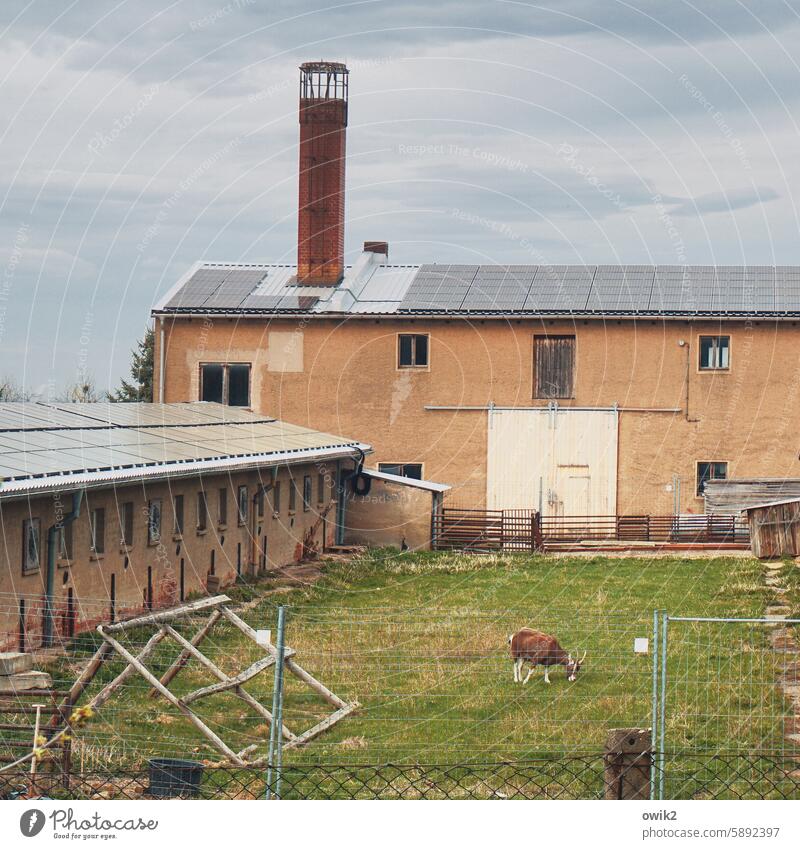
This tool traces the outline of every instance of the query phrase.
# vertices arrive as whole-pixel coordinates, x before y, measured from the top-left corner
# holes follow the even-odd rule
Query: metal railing
[[[741,548],[750,545],[749,527],[744,519],[733,515],[669,515],[541,516],[537,511],[525,509],[503,510],[489,510],[443,507],[434,518],[434,540],[436,549],[458,549],[480,551],[532,551],[586,542],[617,544],[622,543],[655,543],[674,547],[704,545]]]

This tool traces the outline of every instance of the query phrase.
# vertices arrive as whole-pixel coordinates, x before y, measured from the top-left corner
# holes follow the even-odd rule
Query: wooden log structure
[[[604,798],[611,800],[650,800],[650,786],[653,755],[651,748],[651,729],[624,728],[609,730],[604,753]]]

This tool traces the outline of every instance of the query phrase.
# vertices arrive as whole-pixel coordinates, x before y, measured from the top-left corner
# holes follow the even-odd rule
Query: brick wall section
[[[237,359],[247,355],[258,366],[252,403],[257,411],[328,432],[343,433],[374,446],[369,462],[423,462],[425,477],[454,486],[445,499],[453,506],[483,507],[486,483],[487,414],[480,412],[429,412],[424,405],[469,405],[546,406],[547,402],[533,399],[533,338],[536,333],[576,335],[576,397],[560,405],[680,408],[680,414],[622,412],[619,420],[618,513],[672,513],[673,495],[668,489],[674,473],[682,477],[681,510],[701,513],[704,504],[694,493],[695,463],[706,460],[728,460],[729,477],[800,477],[800,463],[793,426],[800,408],[800,328],[796,322],[604,321],[365,319],[312,319],[299,326],[297,318],[243,319],[213,319],[206,343],[217,351],[235,348]],[[197,400],[193,382],[201,356],[196,339],[201,322],[167,318],[166,402]],[[274,373],[259,358],[271,331],[298,332],[303,350],[303,372]],[[731,336],[731,367],[729,372],[700,372],[697,367],[698,335],[723,333]],[[397,369],[397,332],[431,333],[430,368],[415,371]],[[688,349],[689,411],[685,414]]]
[[[335,461],[324,465],[306,464],[281,468],[276,481],[280,484],[280,511],[273,510],[273,494],[266,493],[263,516],[259,516],[253,501],[260,483],[271,482],[270,470],[190,477],[87,491],[78,520],[73,525],[73,561],[58,560],[55,587],[55,641],[69,632],[67,601],[71,588],[78,631],[109,619],[112,575],[115,583],[117,616],[145,607],[150,569],[154,606],[167,606],[180,601],[182,571],[184,597],[205,592],[213,556],[214,572],[223,587],[234,582],[239,572],[246,576],[265,569],[261,554],[266,546],[266,570],[286,565],[299,559],[313,547],[320,549],[324,530],[326,545],[335,542]],[[25,601],[26,648],[36,647],[40,642],[47,561],[46,530],[57,521],[56,516],[71,510],[71,498],[63,496],[60,510],[53,495],[0,502],[0,649],[19,645],[20,601]],[[40,569],[29,575],[22,574],[23,520],[33,516],[40,519]],[[105,553],[100,556],[91,555],[89,513],[98,506],[105,509]],[[155,545],[148,542],[147,504],[150,499],[162,500],[161,541]],[[134,503],[134,533],[132,547],[123,547],[119,515],[124,501]],[[205,532],[197,529],[197,492],[206,491],[209,519]],[[184,495],[184,534],[174,535],[174,496]],[[237,502],[239,486],[248,487],[248,518],[243,524],[238,519]],[[308,509],[304,509],[302,496],[304,476],[311,477],[312,499]],[[219,489],[226,490],[227,522],[223,526],[219,521]],[[293,479],[298,487],[295,510],[289,511],[289,489]],[[324,476],[320,500],[320,473]]]
[[[298,281],[313,285],[332,285],[337,283],[343,274],[345,179],[345,154],[347,103],[342,100],[300,99],[298,254]]]

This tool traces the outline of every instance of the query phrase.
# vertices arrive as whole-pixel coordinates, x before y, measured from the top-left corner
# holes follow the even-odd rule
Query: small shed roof
[[[753,510],[761,509],[788,504],[800,504],[800,496],[789,498],[779,500],[766,502],[755,504],[742,508],[742,512],[748,513]]]
[[[371,478],[384,481],[388,483],[396,484],[425,490],[440,493],[445,492],[451,489],[450,485],[392,474],[372,469],[363,468],[362,473]]]

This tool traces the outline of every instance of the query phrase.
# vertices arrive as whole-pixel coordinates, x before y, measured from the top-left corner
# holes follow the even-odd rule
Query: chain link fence
[[[603,755],[596,754],[555,756],[525,761],[447,764],[323,764],[286,766],[273,781],[273,797],[284,799],[392,800],[411,799],[474,799],[583,800],[616,798],[614,783],[609,785]],[[109,771],[63,774],[51,773],[38,776],[34,782],[25,773],[1,776],[0,797],[7,799],[45,796],[50,798],[91,799],[194,798],[202,799],[257,800],[266,798],[267,780],[265,769],[218,767],[204,768],[189,776],[166,776],[157,768],[118,772],[111,767]],[[687,755],[672,759],[666,783],[665,799],[800,799],[800,759],[788,758],[781,753],[735,754]]]

